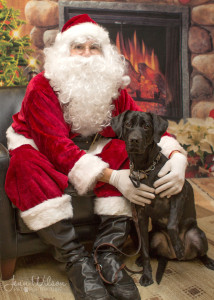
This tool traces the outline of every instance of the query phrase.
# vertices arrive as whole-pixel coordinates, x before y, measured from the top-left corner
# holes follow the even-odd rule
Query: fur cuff
[[[92,190],[95,185],[97,180],[102,176],[104,169],[108,168],[110,166],[105,162],[103,161],[98,157],[91,154],[85,154],[76,162],[74,166],[69,173],[68,176],[70,182],[74,187],[77,191],[79,195],[83,195],[85,194],[90,190]]]
[[[158,144],[161,148],[161,152],[168,158],[169,158],[170,153],[175,150],[177,150],[179,151],[186,156],[187,156],[187,152],[184,149],[175,138],[167,136],[163,136]]]
[[[23,212],[20,212],[20,215],[23,220],[28,227],[33,230],[36,231],[49,226],[61,220],[71,218],[73,217],[73,209],[71,203],[71,196],[66,194],[65,194],[61,197],[59,197],[47,200],[38,205]]]
[[[7,130],[6,133],[7,140],[7,144],[8,150],[13,150],[23,145],[29,144],[30,145],[37,150],[39,150],[38,149],[33,139],[26,138],[24,135],[16,133],[12,127],[11,125]]]
[[[131,209],[131,205],[130,201],[123,197],[115,196],[111,197],[106,197],[96,198],[95,201],[94,212],[99,215],[104,215],[121,216],[123,215],[131,217],[132,215]]]

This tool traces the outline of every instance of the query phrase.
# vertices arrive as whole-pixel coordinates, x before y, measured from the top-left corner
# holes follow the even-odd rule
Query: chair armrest
[[[0,237],[0,248],[1,258],[3,259],[16,257],[17,250],[16,237],[16,226],[14,208],[13,210],[12,205],[5,192],[5,179],[9,164],[9,160],[10,160],[8,151],[1,143],[0,145],[0,200],[0,226],[1,230]]]
[[[9,153],[6,147],[1,143],[0,144],[0,160],[5,159],[9,159]]]

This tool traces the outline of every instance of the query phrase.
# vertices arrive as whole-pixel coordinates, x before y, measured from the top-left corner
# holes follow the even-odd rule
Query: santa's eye
[[[77,50],[83,50],[84,49],[84,45],[80,44],[78,44],[73,47],[73,48]]]
[[[101,51],[101,47],[97,44],[92,44],[90,47],[91,50],[96,50]]]

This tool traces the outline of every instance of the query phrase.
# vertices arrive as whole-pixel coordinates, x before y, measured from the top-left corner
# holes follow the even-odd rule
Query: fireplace
[[[88,13],[92,19],[106,28],[109,32],[111,40],[115,43],[119,51],[124,55],[127,62],[127,70],[131,79],[131,83],[127,88],[129,93],[143,110],[156,113],[168,119],[177,120],[184,118],[189,117],[189,82],[187,36],[189,25],[189,12],[187,7],[179,7],[160,5],[159,6],[140,4],[96,2],[72,2],[59,2],[60,18],[60,28],[69,19],[74,16],[79,14]]]

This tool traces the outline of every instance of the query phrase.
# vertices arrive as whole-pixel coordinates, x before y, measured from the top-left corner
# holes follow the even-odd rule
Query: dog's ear
[[[111,122],[111,126],[113,130],[117,136],[118,138],[122,139],[123,124],[125,117],[128,113],[129,112],[128,110],[124,112],[115,117],[112,118]]]
[[[153,119],[154,131],[154,140],[157,144],[160,141],[161,137],[166,131],[168,127],[168,121],[159,116],[155,114],[151,113],[152,119]]]

